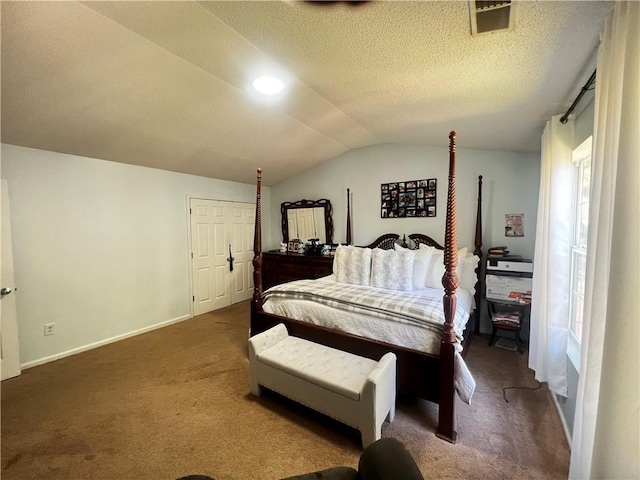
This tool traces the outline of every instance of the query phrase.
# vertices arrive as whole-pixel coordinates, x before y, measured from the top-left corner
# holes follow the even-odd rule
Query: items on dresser
[[[333,255],[315,255],[304,253],[282,253],[278,251],[271,251],[262,253],[262,279],[263,291],[273,286],[295,280],[306,279],[314,279],[324,277],[332,274],[333,260]]]
[[[305,251],[310,254],[315,255],[321,255],[324,244],[320,242],[320,238],[310,238],[307,242],[305,246]]]
[[[289,241],[287,250],[288,252],[297,253],[304,253],[304,246],[301,240],[296,238]]]

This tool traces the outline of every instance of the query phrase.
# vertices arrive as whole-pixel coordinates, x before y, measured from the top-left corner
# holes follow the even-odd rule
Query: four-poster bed
[[[251,337],[280,323],[284,324],[291,335],[299,337],[373,359],[378,359],[391,350],[397,357],[397,385],[398,391],[423,398],[439,404],[439,416],[437,436],[451,442],[456,441],[455,420],[455,382],[456,362],[462,362],[459,342],[460,332],[456,333],[459,324],[454,325],[458,300],[456,294],[459,284],[457,269],[459,259],[456,218],[455,168],[455,131],[449,134],[449,169],[445,237],[444,247],[426,235],[412,234],[408,237],[415,247],[432,247],[443,251],[444,263],[444,274],[441,279],[444,292],[442,299],[443,321],[439,325],[439,351],[429,353],[405,346],[369,338],[266,312],[263,307],[261,284],[262,251],[261,232],[261,168],[257,174],[256,217],[254,248],[254,290],[251,306]],[[392,250],[401,236],[394,234],[385,234],[365,248]],[[476,222],[475,255],[481,256],[481,241],[480,210],[481,194],[479,190]],[[475,285],[475,331],[478,332],[479,309],[481,294],[481,286]],[[349,223],[346,234],[351,237]],[[482,176],[478,182],[480,190]]]

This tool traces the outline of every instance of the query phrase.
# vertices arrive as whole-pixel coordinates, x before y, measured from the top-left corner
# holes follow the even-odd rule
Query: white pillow
[[[404,291],[409,291],[413,289],[413,271],[415,252],[410,250],[401,251],[387,250],[377,248],[372,250],[371,286],[386,289]]]
[[[426,286],[429,287],[444,290],[442,283],[442,279],[445,273],[444,260],[444,251],[430,247],[426,247],[431,249],[431,262],[427,273]],[[460,279],[463,261],[467,252],[467,247],[458,250],[458,264],[456,269],[456,273]]]
[[[351,246],[340,246],[336,249],[333,266],[337,282],[361,285],[370,285],[371,269],[371,249]]]
[[[475,294],[475,287],[477,282],[477,278],[476,269],[480,260],[478,256],[477,256],[472,253],[467,253],[463,261],[462,266],[460,278],[460,287],[468,291],[473,295]]]
[[[430,251],[426,249],[410,250],[394,243],[394,249],[397,251],[410,251],[414,252],[414,259],[412,277],[412,282],[413,290],[419,290],[425,288],[427,273],[430,265],[431,257]]]

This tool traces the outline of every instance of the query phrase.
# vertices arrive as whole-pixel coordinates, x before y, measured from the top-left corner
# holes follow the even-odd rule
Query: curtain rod
[[[596,69],[594,71],[588,80],[579,93],[574,101],[566,112],[561,118],[560,121],[562,124],[566,124],[569,116],[573,111],[581,99],[584,94],[589,90],[591,86],[594,82],[596,77]]]

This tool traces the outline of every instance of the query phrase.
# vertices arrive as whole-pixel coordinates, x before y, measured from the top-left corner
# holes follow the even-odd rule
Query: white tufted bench
[[[388,416],[390,422],[394,420],[396,388],[396,356],[392,353],[385,354],[378,362],[289,335],[283,323],[278,325],[249,339],[249,353],[251,392],[259,397],[263,386],[358,429],[361,433],[363,448],[381,438],[381,425]]]

